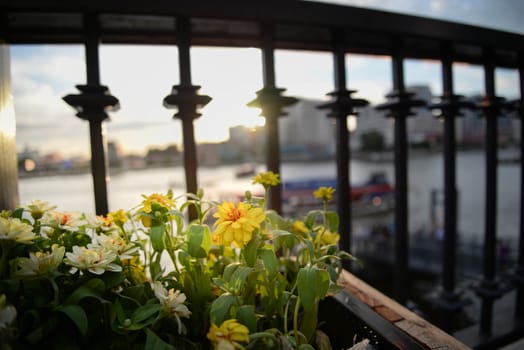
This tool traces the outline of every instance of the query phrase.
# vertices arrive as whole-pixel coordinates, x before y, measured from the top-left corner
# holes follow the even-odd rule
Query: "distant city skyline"
[[[66,154],[89,154],[88,124],[74,116],[75,111],[62,100],[63,96],[76,92],[75,85],[85,83],[84,48],[80,45],[11,45],[12,84],[17,124],[17,146],[20,151],[27,146],[50,152],[57,149]],[[163,107],[162,100],[179,81],[177,48],[173,46],[134,46],[102,44],[100,48],[101,80],[120,101],[121,109],[110,113],[110,121],[106,123],[106,138],[120,143],[126,152],[144,152],[147,147],[172,143],[180,145],[182,141],[180,121],[171,119],[175,111]],[[255,98],[255,94],[262,86],[261,51],[255,48],[226,48],[192,47],[191,51],[193,84],[202,86],[201,92],[214,98],[202,111],[203,116],[194,122],[197,142],[219,142],[226,139],[229,127],[236,125],[257,126],[264,124],[264,118],[258,116],[259,110],[246,107],[246,103]],[[301,98],[326,99],[326,94],[333,90],[333,61],[331,53],[275,50],[276,85],[286,89],[285,95]],[[516,12],[514,6],[522,7],[521,3],[509,0],[497,3],[464,1],[430,1],[409,0],[401,3],[389,1],[366,1],[370,7],[383,5],[383,9],[392,10],[393,4],[397,4],[396,11],[438,16],[449,12],[456,16],[457,10],[470,11],[465,17],[470,21],[485,19],[486,8],[490,8],[492,15],[486,25],[493,27],[492,22],[511,24]],[[347,74],[348,88],[359,90],[357,94],[373,103],[380,103],[391,88],[391,63],[389,57],[347,55]],[[407,59],[405,63],[405,85],[428,85],[436,96],[441,93],[440,64],[436,61]],[[454,80],[456,93],[468,95],[483,93],[483,71],[481,67],[463,64],[454,64]],[[515,70],[496,69],[496,93],[509,98],[518,98],[518,74]],[[518,22],[513,31],[524,33],[524,24]],[[362,6],[362,1],[348,0],[338,2]]]

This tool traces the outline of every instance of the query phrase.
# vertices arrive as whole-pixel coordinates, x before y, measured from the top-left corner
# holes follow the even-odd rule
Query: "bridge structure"
[[[89,1],[37,0],[3,0],[0,4],[0,38],[2,59],[0,66],[0,209],[14,208],[18,200],[16,154],[10,93],[8,47],[14,44],[83,44],[85,48],[86,80],[63,99],[77,111],[76,115],[89,123],[91,147],[91,164],[97,214],[107,213],[107,158],[102,127],[110,110],[118,106],[118,100],[101,81],[98,50],[101,43],[175,45],[178,49],[179,78],[163,101],[165,106],[177,110],[173,118],[181,120],[187,192],[196,192],[198,185],[196,148],[192,123],[200,116],[199,110],[213,98],[200,94],[198,84],[192,80],[190,47],[197,46],[258,47],[262,56],[263,85],[249,105],[260,108],[266,120],[266,169],[279,173],[280,167],[278,119],[285,114],[284,109],[295,102],[296,98],[285,95],[285,87],[276,86],[274,51],[280,49],[332,52],[334,72],[330,102],[321,106],[336,123],[338,209],[340,217],[341,248],[352,251],[351,221],[350,178],[347,118],[368,102],[353,97],[346,74],[346,54],[388,55],[391,59],[393,91],[387,96],[388,101],[378,107],[394,120],[395,204],[395,278],[394,298],[402,305],[408,301],[410,239],[408,229],[408,139],[406,121],[424,102],[406,90],[404,68],[405,59],[430,59],[441,61],[442,93],[440,101],[427,107],[434,109],[444,121],[444,191],[445,223],[442,247],[441,286],[439,290],[439,306],[447,316],[437,326],[454,335],[453,317],[464,305],[457,283],[457,219],[455,120],[464,108],[478,108],[485,119],[485,211],[481,215],[485,221],[482,255],[482,275],[475,291],[481,303],[480,320],[464,339],[470,347],[489,348],[510,342],[522,336],[524,313],[524,236],[522,203],[518,257],[514,267],[513,282],[516,296],[512,315],[504,315],[505,322],[496,322],[495,301],[506,293],[496,273],[497,144],[497,117],[509,109],[516,109],[522,125],[523,111],[522,101],[507,101],[497,95],[495,89],[495,68],[517,69],[520,75],[520,95],[524,94],[524,36],[508,32],[432,19],[353,7],[303,1],[256,0],[248,2],[238,0],[220,1],[196,0],[188,2],[163,0],[140,1],[94,0]],[[453,66],[457,61],[481,66],[484,71],[484,97],[479,104],[473,105],[454,92]],[[275,187],[270,194],[270,208],[281,211],[281,188]],[[523,175],[517,185],[523,200]]]

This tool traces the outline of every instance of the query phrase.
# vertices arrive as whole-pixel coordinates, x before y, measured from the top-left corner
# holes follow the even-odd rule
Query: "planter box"
[[[357,342],[365,338],[369,339],[375,349],[458,349],[465,350],[470,348],[456,339],[394,301],[345,270],[340,280],[346,285],[344,290],[335,296],[324,300],[321,305],[319,315],[322,330],[327,333],[331,340],[334,350],[347,349]]]

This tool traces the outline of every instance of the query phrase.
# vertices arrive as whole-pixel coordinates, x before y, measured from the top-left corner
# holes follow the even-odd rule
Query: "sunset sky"
[[[85,84],[84,48],[78,45],[11,45],[12,84],[17,122],[17,144],[19,150],[29,147],[44,153],[58,150],[67,155],[89,153],[88,124],[74,116],[75,111],[62,100],[63,96],[77,92],[74,85]],[[161,101],[179,81],[177,47],[102,45],[100,49],[101,80],[119,100],[121,107],[118,111],[111,113],[106,132],[107,139],[118,141],[125,151],[143,152],[147,146],[163,146],[168,143],[182,143],[180,121],[171,119],[175,111],[164,108]],[[265,120],[258,116],[259,110],[246,107],[246,103],[255,98],[255,92],[262,87],[261,51],[255,48],[213,48],[193,47],[191,51],[193,84],[202,86],[201,93],[211,96],[213,100],[202,111],[203,115],[195,124],[195,134],[198,142],[218,142],[228,138],[228,128],[235,125],[260,126]],[[514,0],[491,1],[487,0],[410,0],[398,1],[331,0],[334,2],[452,20],[466,20],[470,23],[524,34],[524,24],[521,19],[524,8],[524,1]],[[285,94],[301,98],[322,99],[333,89],[332,54],[277,50],[275,54],[277,87],[287,88]],[[347,72],[348,88],[359,90],[358,95],[375,103],[380,102],[391,87],[390,58],[347,55]],[[406,85],[429,85],[435,94],[441,93],[440,66],[439,62],[407,60],[405,64]],[[454,82],[457,93],[469,95],[483,92],[483,72],[480,67],[456,64]],[[517,97],[518,75],[515,71],[498,69],[496,73],[497,94],[511,98]]]

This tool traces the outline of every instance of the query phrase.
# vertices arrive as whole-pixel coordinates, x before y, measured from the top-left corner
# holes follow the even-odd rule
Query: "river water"
[[[484,230],[485,186],[485,157],[482,151],[460,152],[457,157],[457,185],[459,194],[458,207],[458,225],[460,238],[482,242]],[[184,194],[185,183],[183,168],[179,166],[170,168],[156,168],[122,172],[111,174],[108,189],[110,210],[129,209],[141,202],[141,195],[165,191],[171,187],[176,194]],[[21,203],[25,204],[34,199],[46,200],[56,205],[58,210],[75,210],[94,213],[94,199],[91,174],[21,178],[19,185]],[[431,190],[443,190],[443,162],[442,155],[437,153],[425,153],[421,154],[410,154],[408,183],[409,197],[409,223],[410,233],[419,232],[428,232],[431,228]],[[498,169],[497,236],[516,243],[518,235],[520,204],[520,164],[516,163],[501,164]],[[251,178],[235,179],[235,171],[238,166],[230,165],[209,168],[204,166],[198,170],[199,186],[205,189],[206,197],[217,200],[222,193],[234,192],[242,193],[246,190],[258,189],[251,184]],[[282,163],[281,176],[283,180],[334,177],[336,172],[335,162],[315,162],[313,163]],[[373,162],[352,160],[350,166],[352,183],[364,183],[372,173],[378,171],[385,172],[390,182],[394,184],[394,168],[392,162]],[[265,166],[259,165],[257,170],[263,171]]]

